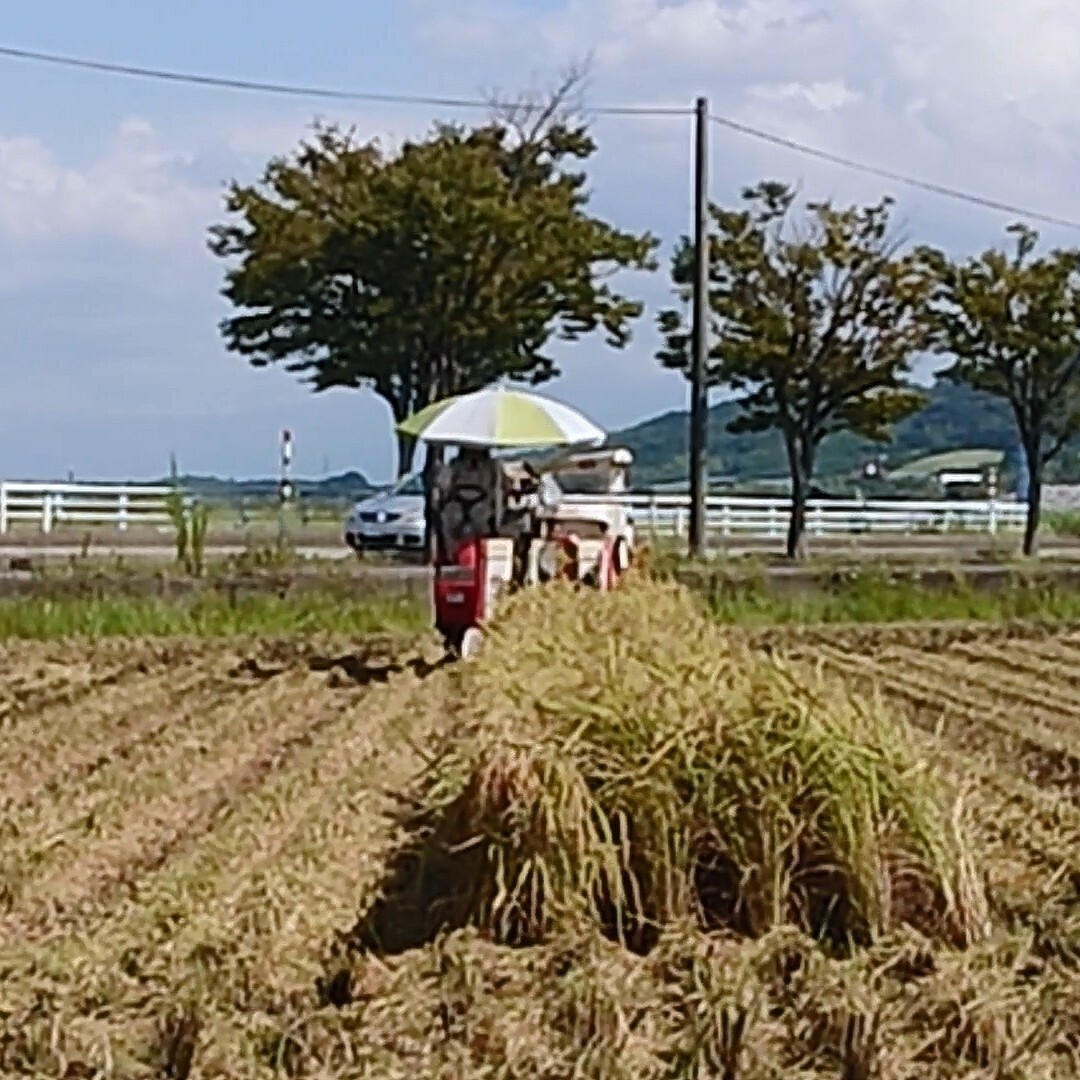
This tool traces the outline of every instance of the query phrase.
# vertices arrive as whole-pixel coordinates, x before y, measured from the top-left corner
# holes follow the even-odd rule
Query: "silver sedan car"
[[[423,486],[420,474],[414,474],[404,478],[387,491],[363,500],[355,504],[346,521],[344,531],[345,542],[356,552],[380,550],[422,550],[425,530]]]

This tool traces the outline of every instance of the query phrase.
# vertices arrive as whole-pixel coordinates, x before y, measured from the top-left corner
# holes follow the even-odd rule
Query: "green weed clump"
[[[649,950],[665,926],[685,923],[757,937],[791,924],[845,952],[905,925],[964,946],[986,933],[987,907],[962,826],[946,792],[921,762],[905,726],[876,699],[861,699],[817,670],[759,656],[727,636],[682,588],[639,579],[611,594],[581,593],[559,586],[522,593],[503,608],[481,658],[456,670],[454,694],[461,718],[425,773],[407,843],[383,897],[360,928],[361,940],[387,948],[417,944],[442,930],[473,926],[506,943],[536,943],[569,926],[590,922],[634,949]]]
[[[704,589],[710,609],[720,623],[755,626],[783,623],[867,623],[958,620],[1001,622],[1018,619],[1067,620],[1080,617],[1080,594],[1069,585],[1015,574],[999,588],[982,590],[959,573],[944,576],[931,574],[926,581],[921,574],[873,566],[843,575],[824,575],[804,593],[783,594],[762,580],[750,578],[707,583]]]
[[[429,618],[422,605],[407,597],[331,598],[312,593],[287,597],[257,592],[234,598],[226,594],[207,592],[188,599],[165,599],[152,597],[90,596],[58,599],[26,598],[0,600],[0,640],[12,638],[42,640],[186,635],[215,638],[260,634],[364,634],[386,630],[426,630]]]

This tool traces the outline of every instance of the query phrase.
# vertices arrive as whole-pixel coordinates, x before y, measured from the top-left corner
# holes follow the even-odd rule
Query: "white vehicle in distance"
[[[363,500],[355,504],[345,524],[344,538],[349,547],[358,554],[365,551],[422,550],[425,530],[423,485],[421,473],[415,473],[405,477],[386,491]]]

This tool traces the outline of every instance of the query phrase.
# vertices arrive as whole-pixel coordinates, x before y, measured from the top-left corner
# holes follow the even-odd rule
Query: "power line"
[[[467,109],[489,109],[506,103],[472,98],[354,91],[337,88],[251,80],[117,63],[0,45],[0,57],[123,76],[197,86],[285,96],[386,104]],[[1080,231],[1080,221],[1025,208],[849,158],[715,114],[710,114],[709,121],[734,132],[855,171],[900,183],[951,199],[1041,222]],[[637,117],[691,117],[694,110],[686,107],[613,105],[590,107],[587,111],[597,115]]]
[[[0,56],[90,71],[183,84],[296,97],[318,98],[347,101],[466,109],[488,109],[505,103],[478,99],[355,91],[324,87],[250,80],[116,63],[0,45]],[[604,115],[642,116],[692,116],[693,108],[668,106],[602,106],[588,108],[589,112]]]
[[[901,183],[948,198],[1069,229],[1080,230],[1080,221],[1020,207],[993,199],[852,159],[750,126],[712,113],[710,120],[719,126],[762,141],[856,171]]]

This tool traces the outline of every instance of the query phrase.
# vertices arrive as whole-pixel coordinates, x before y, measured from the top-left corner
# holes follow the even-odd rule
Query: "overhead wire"
[[[723,128],[811,157],[852,170],[890,180],[945,197],[1066,228],[1080,230],[1080,221],[1018,206],[1005,202],[843,156],[718,115],[710,114],[710,121]]]
[[[98,72],[199,86],[288,96],[389,104],[414,105],[443,108],[488,109],[504,104],[498,101],[472,98],[358,91],[318,86],[260,81],[110,62],[0,45],[0,56]],[[588,111],[604,115],[647,116],[691,116],[692,108],[673,106],[591,106]]]
[[[338,88],[246,79],[120,63],[4,45],[0,45],[0,57],[109,74],[189,85],[292,97],[457,109],[490,109],[504,103],[476,98],[349,90]],[[1080,221],[1016,205],[854,159],[746,124],[712,112],[708,120],[720,127],[769,144],[854,171],[872,175],[957,201],[1069,229],[1080,230]],[[695,111],[690,107],[638,105],[602,105],[588,107],[588,113],[603,116],[648,117],[691,117]]]

